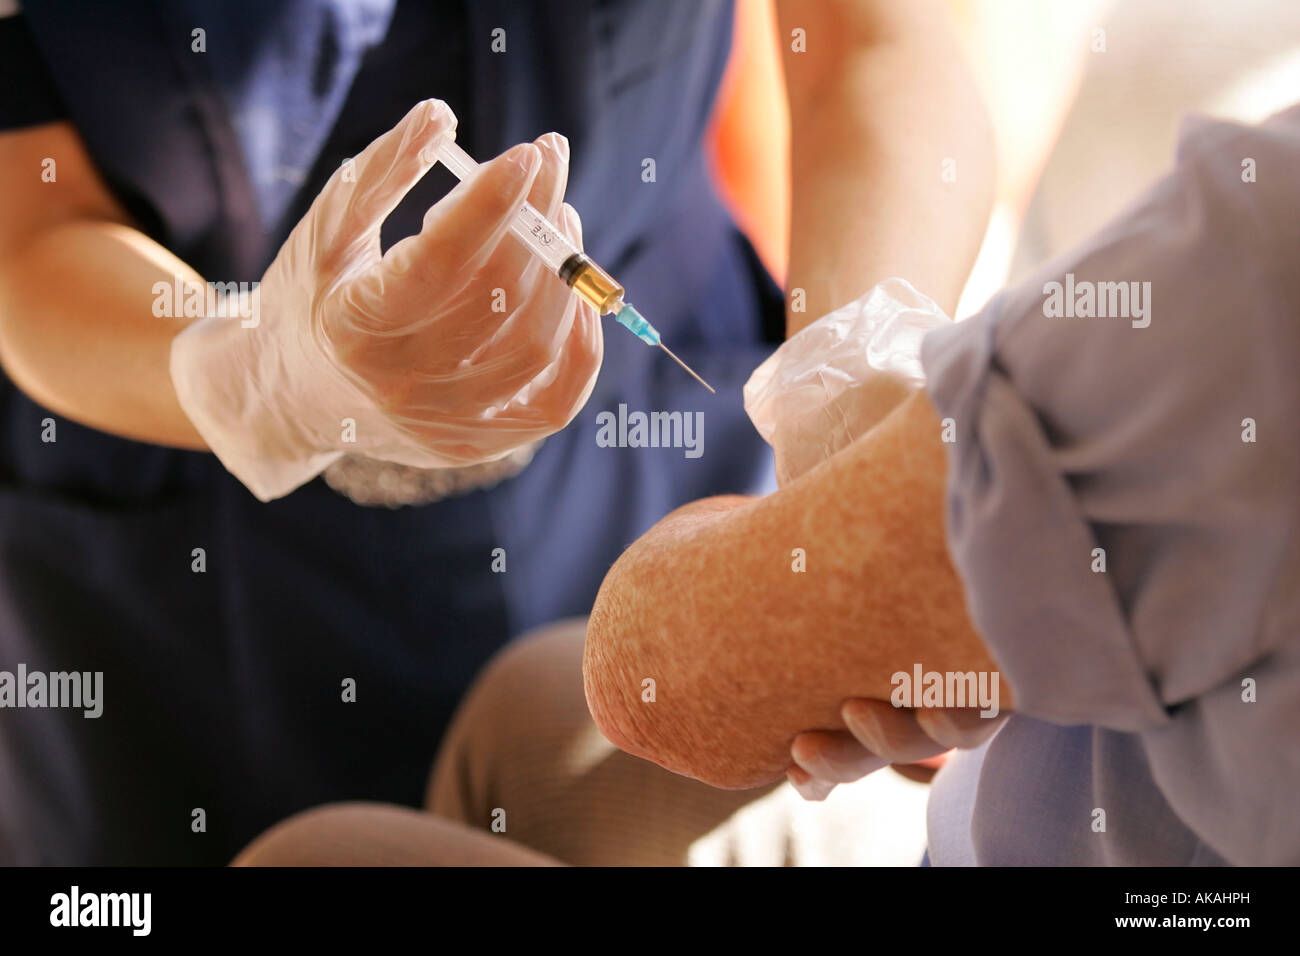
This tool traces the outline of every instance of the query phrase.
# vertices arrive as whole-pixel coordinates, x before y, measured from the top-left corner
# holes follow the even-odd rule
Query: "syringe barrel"
[[[540,258],[551,272],[558,274],[564,263],[579,251],[558,228],[529,203],[525,200],[510,225],[511,231]],[[454,175],[463,181],[478,165],[450,136],[445,136],[434,148],[434,155]]]
[[[564,263],[579,251],[558,228],[529,203],[525,201],[511,223],[511,231],[537,254],[550,272],[557,274]]]

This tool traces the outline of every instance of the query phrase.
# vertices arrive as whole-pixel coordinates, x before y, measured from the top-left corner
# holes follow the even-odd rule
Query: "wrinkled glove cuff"
[[[194,322],[173,339],[170,357],[171,378],[180,406],[220,462],[260,500],[269,501],[285,495],[315,477],[344,453],[326,448],[296,420],[282,402],[272,401],[258,389],[252,336],[261,330],[243,329],[236,319],[209,317]]]

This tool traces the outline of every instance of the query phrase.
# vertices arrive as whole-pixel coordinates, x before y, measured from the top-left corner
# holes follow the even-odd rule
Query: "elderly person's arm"
[[[961,584],[950,562],[945,542],[943,508],[946,467],[939,421],[925,396],[918,393],[853,445],[779,491],[760,500],[732,497],[705,499],[670,514],[628,550],[608,574],[591,614],[584,667],[589,705],[599,727],[617,746],[723,788],[755,786],[779,777],[790,764],[789,743],[801,730],[843,728],[839,706],[848,697],[890,698],[892,675],[921,663],[926,671],[991,672],[996,666],[967,617]],[[1000,682],[1000,707],[1011,707],[1011,688]]]
[[[964,322],[929,334],[922,350],[929,398],[913,397],[868,434],[772,497],[719,516],[673,521],[628,552],[630,578],[613,579],[591,639],[589,687],[593,710],[616,739],[671,766],[730,784],[760,779],[783,759],[770,749],[802,708],[807,730],[836,723],[846,683],[862,680],[865,696],[880,698],[882,673],[916,662],[935,670],[979,668],[971,652],[993,656],[1014,692],[1015,713],[989,746],[978,786],[989,802],[1079,800],[1049,825],[1068,843],[1094,807],[1125,807],[1108,841],[1085,859],[1136,859],[1200,842],[1197,859],[1289,864],[1300,858],[1300,822],[1293,811],[1300,775],[1293,734],[1300,714],[1300,451],[1293,434],[1300,407],[1300,325],[1294,320],[1300,296],[1300,181],[1284,173],[1300,161],[1300,105],[1257,127],[1203,120],[1186,123],[1175,169],[1106,229]],[[645,660],[683,683],[634,710],[620,683]],[[804,546],[793,537],[812,542],[802,588],[766,571],[777,547]],[[951,427],[945,496],[933,476],[943,469],[929,401]],[[1074,766],[1034,782],[1037,764],[1074,747]],[[831,573],[813,577],[815,549],[826,542]],[[648,572],[657,575],[644,602],[634,592]],[[941,500],[947,521],[946,555],[937,524]],[[960,595],[984,647],[957,610]],[[625,600],[643,620],[618,615]]]

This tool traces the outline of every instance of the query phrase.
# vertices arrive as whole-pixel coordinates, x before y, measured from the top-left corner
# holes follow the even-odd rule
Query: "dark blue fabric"
[[[591,401],[571,426],[547,441],[525,473],[494,488],[428,506],[394,511],[356,507],[317,480],[273,504],[260,504],[209,456],[127,442],[57,418],[6,383],[0,389],[0,668],[104,670],[104,716],[94,721],[70,711],[5,711],[0,722],[0,862],[222,863],[267,825],[310,805],[348,797],[418,804],[436,746],[467,683],[491,654],[524,629],[588,609],[605,571],[624,547],[673,506],[708,493],[756,490],[769,480],[770,457],[743,415],[739,386],[769,350],[762,328],[780,328],[781,299],[709,189],[700,140],[730,42],[730,5],[696,0],[438,4],[187,0],[184,4],[85,4],[48,0],[25,11],[52,83],[101,173],[146,230],[215,281],[255,280],[330,172],[424,96],[444,95],[461,111],[464,141],[482,159],[553,128],[569,135],[574,159],[569,198],[584,215],[587,248],[619,277],[668,342],[719,388],[712,398],[658,353],[609,324],[604,367]],[[596,415],[625,401],[632,409],[704,411],[704,456],[688,460],[681,449],[598,448]],[[386,240],[411,233],[445,182],[432,177],[389,219]],[[206,28],[208,54],[190,53],[192,28]],[[491,52],[491,30],[505,29],[508,54]],[[507,549],[507,573],[490,572],[495,547]],[[207,833],[191,832],[192,809],[206,810]],[[206,549],[207,572],[191,571],[193,548]],[[356,679],[357,702],[341,702],[343,679]],[[644,157],[656,159],[656,183],[641,182]],[[42,442],[42,420],[56,420],[57,442]],[[283,123],[236,122],[260,109]]]
[[[0,17],[0,131],[23,128],[51,121],[63,117],[66,112],[45,67],[39,51],[32,39],[25,18],[20,15]]]

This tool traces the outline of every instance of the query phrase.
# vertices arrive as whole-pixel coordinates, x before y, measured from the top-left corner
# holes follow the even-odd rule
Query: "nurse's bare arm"
[[[193,269],[134,228],[93,167],[72,125],[61,122],[0,134],[0,332],[0,363],[13,382],[36,402],[71,420],[130,439],[199,450],[206,446],[177,402],[169,371],[171,339],[192,319],[155,317],[153,283],[203,282]],[[41,173],[52,158],[56,181],[44,182]]]
[[[839,706],[849,697],[889,698],[892,674],[920,662],[927,671],[993,671],[996,664],[967,617],[961,582],[948,559],[943,514],[946,463],[939,422],[924,392],[916,394],[857,442],[767,498],[721,497],[697,501],[667,516],[625,552],[605,579],[590,617],[584,663],[587,702],[600,729],[616,746],[722,788],[752,787],[776,779],[790,766],[790,741],[809,729],[843,729]],[[999,705],[1010,710],[1013,694],[1001,675]]]
[[[791,119],[792,210],[788,288],[805,290],[805,311],[793,312],[794,296],[788,298],[787,326],[791,334],[822,315],[859,297],[880,280],[902,275],[952,314],[985,232],[994,193],[994,142],[992,127],[942,0],[778,0],[779,33]]]

